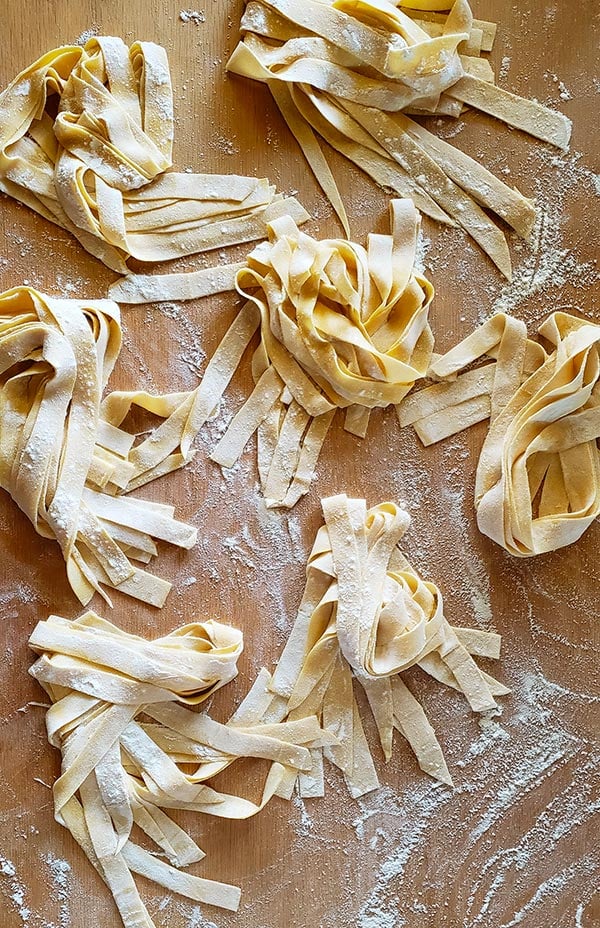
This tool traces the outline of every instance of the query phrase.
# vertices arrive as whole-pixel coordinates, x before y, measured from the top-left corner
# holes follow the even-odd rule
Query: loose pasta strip
[[[294,198],[283,198],[267,180],[248,177],[171,172],[174,129],[171,77],[165,49],[151,42],[135,42],[129,47],[119,38],[107,36],[91,37],[84,47],[62,47],[49,52],[19,74],[0,95],[0,189],[76,236],[83,246],[112,269],[125,274],[130,255],[142,262],[159,262],[265,237],[265,222],[284,211],[292,211],[300,223],[308,216]]]
[[[391,758],[394,728],[408,741],[423,771],[449,785],[453,784],[439,742],[421,706],[402,678],[403,671],[416,665],[441,682],[463,693],[474,712],[483,712],[495,708],[495,698],[509,691],[479,668],[472,655],[498,658],[501,638],[493,633],[451,626],[445,618],[441,591],[432,583],[423,581],[397,547],[411,519],[393,503],[383,503],[368,510],[365,501],[341,495],[322,500],[325,523],[318,531],[307,565],[307,582],[294,626],[270,684],[270,691],[286,701],[287,719],[296,720],[315,714],[340,742],[324,750],[327,758],[342,770],[352,796],[358,796],[378,786],[377,776],[362,726],[360,711],[353,690],[353,678],[363,687],[373,714],[386,760]],[[319,789],[312,778],[303,777],[299,786],[313,796]]]
[[[290,215],[268,223],[269,240],[256,247],[236,274],[236,287],[246,301],[210,362],[199,387],[193,393],[173,397],[171,415],[128,458],[134,466],[130,487],[139,485],[167,460],[186,460],[195,434],[218,409],[219,402],[257,328],[261,339],[253,354],[252,369],[255,388],[210,455],[222,467],[234,466],[254,432],[258,434],[259,475],[268,506],[292,507],[309,488],[320,451],[337,408],[346,411],[345,428],[359,436],[365,436],[371,409],[399,403],[428,368],[434,340],[428,323],[428,311],[434,292],[429,280],[415,271],[415,256],[420,217],[410,200],[392,200],[390,235],[369,235],[367,248],[344,240],[318,241],[300,231]],[[103,414],[112,425],[119,426],[133,402],[146,402],[132,394],[120,394],[110,398]],[[136,290],[146,285],[134,279],[130,286]]]
[[[97,591],[110,603],[104,587],[113,588],[160,608],[172,585],[133,563],[147,564],[157,553],[156,541],[164,541],[188,550],[196,542],[196,528],[174,519],[174,507],[142,499],[119,496],[137,486],[135,436],[118,427],[122,423],[102,410],[102,393],[122,347],[119,306],[107,300],[94,301],[54,299],[25,286],[0,294],[0,483],[31,521],[38,534],[57,541],[65,558],[68,580],[78,599],[85,605]],[[145,396],[139,403],[160,416],[169,416],[183,396]],[[192,454],[163,457],[144,482],[183,464]],[[115,404],[110,395],[105,401],[109,411]]]
[[[378,0],[248,0],[241,22],[242,38],[227,64],[231,72],[266,83],[322,188],[347,230],[347,219],[342,200],[319,143],[319,136],[363,169],[377,184],[413,197],[422,211],[438,221],[458,223],[473,237],[506,277],[511,278],[510,258],[504,234],[484,210],[490,210],[527,239],[533,227],[536,213],[532,201],[506,185],[481,165],[425,130],[409,116],[434,115],[457,118],[468,105],[562,149],[568,148],[571,124],[564,115],[496,87],[488,60],[478,57],[492,48],[496,24],[474,19],[467,1],[407,4]]]
[[[431,444],[489,417],[489,429],[477,465],[475,504],[479,529],[515,556],[527,557],[551,551],[576,541],[600,513],[600,459],[596,440],[600,437],[600,359],[598,350],[600,325],[559,312],[551,314],[538,330],[549,350],[527,338],[524,324],[501,313],[493,317],[431,366],[430,373],[441,381],[412,395],[399,409],[400,425],[412,424],[424,444]],[[471,366],[487,358],[487,364]]]
[[[274,698],[266,689],[271,676],[264,670],[227,725],[192,710],[235,676],[243,644],[241,631],[215,621],[196,622],[151,641],[127,633],[90,611],[71,622],[55,615],[37,625],[28,644],[41,656],[29,670],[49,695],[52,704],[46,719],[48,739],[62,754],[61,774],[53,787],[55,818],[72,833],[111,891],[125,928],[154,928],[154,923],[140,896],[133,875],[138,874],[188,899],[236,911],[241,895],[237,887],[196,876],[181,870],[205,857],[201,849],[164,809],[187,809],[225,818],[244,819],[260,811],[285,779],[312,768],[312,754],[333,743],[333,736],[321,730],[315,717],[292,722],[262,719],[268,710],[273,716]],[[206,782],[241,757],[263,758],[271,762],[260,803],[217,791]],[[136,824],[167,858],[168,863],[136,844],[131,831]]]

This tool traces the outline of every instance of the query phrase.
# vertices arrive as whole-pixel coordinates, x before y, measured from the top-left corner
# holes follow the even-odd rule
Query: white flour
[[[597,877],[597,857],[591,854],[582,857],[573,864],[563,869],[558,873],[541,884],[529,901],[516,912],[513,918],[502,924],[499,928],[512,928],[523,923],[526,918],[536,912],[540,904],[548,902],[548,897],[556,897],[566,892],[576,877],[585,879]]]
[[[385,928],[405,925],[406,921],[399,913],[400,900],[394,886],[403,879],[408,862],[422,842],[436,813],[451,799],[452,793],[447,787],[427,780],[422,782],[406,796],[395,796],[390,789],[359,801],[363,820],[381,816],[384,823],[389,815],[397,817],[400,822],[410,816],[411,828],[392,849],[388,849],[385,858],[379,867],[378,880],[375,887],[361,907],[358,917],[358,928]]]
[[[0,855],[0,890],[11,909],[16,912],[23,925],[28,925],[32,914],[30,908],[26,905],[27,891],[25,886],[18,877],[15,866],[12,861]]]
[[[205,23],[206,19],[206,16],[204,12],[191,10],[180,10],[179,17],[180,21],[186,24],[191,22],[195,25],[199,25]]]
[[[59,928],[70,928],[70,905],[71,887],[70,883],[71,867],[67,861],[56,857],[53,854],[49,853],[44,855],[43,859],[49,870],[53,885],[53,894],[60,904],[59,921]]]
[[[559,289],[568,282],[578,286],[592,286],[598,279],[598,271],[592,262],[580,262],[572,252],[560,245],[561,239],[556,212],[552,206],[540,204],[538,216],[532,235],[530,246],[517,244],[516,248],[524,255],[516,266],[512,281],[504,286],[492,305],[492,311],[513,314],[535,294]]]
[[[506,78],[508,74],[511,65],[512,59],[510,56],[503,56],[501,62],[501,66],[498,75],[500,85]]]
[[[75,44],[82,46],[86,44],[88,40],[98,35],[99,35],[99,27],[94,24],[88,29],[82,32],[75,40]]]

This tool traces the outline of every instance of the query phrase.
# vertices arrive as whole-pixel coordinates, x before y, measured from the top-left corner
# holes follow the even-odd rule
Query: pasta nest
[[[434,294],[433,285],[414,268],[419,216],[412,202],[396,200],[391,203],[392,235],[369,234],[367,247],[343,240],[318,241],[299,231],[293,220],[283,217],[269,224],[269,240],[256,247],[237,276],[237,291],[255,303],[260,312],[262,349],[297,402],[312,416],[353,405],[371,408],[398,404],[417,380],[426,374],[434,342],[428,322],[428,310]]]
[[[174,519],[174,508],[147,500],[120,496],[181,464],[179,458],[161,459],[158,467],[135,466],[143,459],[144,443],[134,446],[136,436],[119,428],[125,411],[115,419],[110,410],[120,412],[125,400],[164,417],[170,414],[171,398],[140,393],[109,394],[102,405],[102,394],[119,354],[122,338],[118,305],[108,300],[84,301],[52,298],[25,286],[0,294],[0,487],[7,490],[41,536],[56,540],[61,547],[71,588],[84,605],[98,592],[110,603],[105,586],[161,607],[172,584],[141,568],[158,554],[155,538],[189,549],[196,542],[197,529]]]
[[[68,45],[48,52],[17,75],[0,96],[0,189],[74,235],[85,248],[112,269],[125,274],[130,255],[143,262],[163,261],[264,237],[266,220],[289,211],[300,223],[309,217],[294,198],[283,199],[266,180],[248,177],[171,172],[174,125],[171,77],[165,48],[150,42],[134,42],[129,48],[118,36],[91,37],[83,48]]]
[[[410,396],[399,411],[401,426],[412,425],[425,445],[433,444],[487,418],[491,421],[476,469],[475,505],[479,529],[514,556],[527,557],[552,551],[575,542],[600,514],[600,455],[596,441],[600,438],[599,380],[600,376],[600,326],[588,320],[555,311],[538,329],[542,344],[528,338],[525,323],[501,313],[495,315],[432,364],[429,373],[439,382]]]
[[[274,675],[270,690],[287,699],[288,718],[296,720],[315,713],[340,742],[326,750],[325,756],[342,770],[351,794],[358,797],[379,784],[362,725],[362,711],[355,698],[352,681],[354,676],[365,692],[376,723],[383,752],[388,761],[392,754],[394,728],[408,740],[423,770],[447,784],[452,782],[441,748],[422,707],[400,675],[414,664],[438,681],[462,693],[476,713],[496,708],[495,698],[509,691],[479,667],[474,656],[499,657],[500,637],[490,632],[452,626],[445,617],[441,592],[435,584],[421,579],[398,546],[411,521],[407,513],[394,503],[384,502],[367,510],[365,500],[348,498],[344,494],[322,500],[325,523],[319,530],[307,564],[307,582],[296,621]],[[320,795],[322,788],[322,770],[314,770],[299,783],[305,795]]]

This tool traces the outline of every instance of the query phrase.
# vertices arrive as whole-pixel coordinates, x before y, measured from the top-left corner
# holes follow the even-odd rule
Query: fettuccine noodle
[[[345,429],[364,438],[371,409],[400,404],[415,382],[427,373],[434,341],[428,322],[428,311],[434,292],[431,283],[414,269],[420,217],[411,200],[391,200],[391,235],[369,235],[367,248],[344,240],[317,240],[299,230],[293,219],[286,215],[268,224],[269,240],[255,248],[235,274],[238,292],[247,300],[216,351],[197,390],[184,396],[179,408],[136,451],[136,479],[175,451],[181,440],[186,449],[207,419],[215,414],[223,394],[256,330],[260,329],[260,343],[253,354],[252,367],[255,388],[210,456],[224,467],[234,466],[252,435],[258,432],[258,468],[267,506],[292,507],[310,486],[318,458],[336,409],[345,409]],[[160,285],[135,275],[117,282],[110,295],[128,292],[132,297],[155,285],[173,297],[186,288],[185,278],[196,274],[158,277]],[[119,409],[111,407],[116,425],[125,417],[135,396],[126,394]]]
[[[258,428],[259,470],[267,505],[291,507],[308,490],[318,455],[336,409],[346,409],[346,429],[364,437],[371,409],[399,403],[427,369],[433,344],[427,316],[434,289],[426,278],[413,272],[419,217],[411,201],[391,201],[391,235],[370,235],[367,249],[341,240],[319,242],[300,232],[290,220],[284,218],[269,226],[269,241],[256,248],[236,278],[239,292],[259,308],[261,341],[253,357],[253,374],[257,387],[210,456],[226,468],[234,464],[251,434]]]
[[[390,0],[248,0],[241,23],[242,39],[228,62],[229,71],[266,83],[322,188],[335,209],[349,238],[348,218],[334,178],[318,141],[319,136],[367,173],[375,182],[399,195],[412,197],[420,210],[440,222],[461,225],[486,252],[505,276],[511,277],[511,263],[505,236],[484,210],[488,208],[525,238],[531,232],[536,215],[532,202],[502,182],[474,160],[423,128],[411,116],[434,114],[443,117],[459,117],[465,106],[473,107],[562,149],[569,147],[570,121],[561,114],[495,86],[490,62],[478,56],[492,48],[496,25],[475,19],[466,0],[425,3],[395,3]]]
[[[110,889],[126,928],[154,928],[154,923],[139,894],[132,874],[139,874],[170,891],[196,901],[237,911],[241,893],[237,887],[192,875],[181,870],[204,857],[203,851],[164,809],[185,809],[224,818],[245,819],[259,812],[275,792],[283,778],[311,768],[311,752],[332,743],[334,737],[321,730],[315,718],[292,722],[263,721],[263,716],[274,699],[266,690],[270,675],[264,670],[230,721],[224,725],[192,710],[235,676],[243,639],[239,630],[215,621],[189,624],[151,642],[127,633],[90,611],[72,622],[55,615],[37,625],[28,644],[41,655],[29,671],[47,691],[52,703],[46,718],[48,740],[62,752],[61,774],[53,786],[55,819],[69,830]],[[260,804],[215,790],[205,782],[241,757],[263,758],[271,762]],[[169,863],[135,843],[131,832],[136,824],[165,855]]]
[[[46,718],[48,740],[62,752],[61,774],[53,786],[55,819],[71,833],[109,887],[126,928],[155,928],[132,877],[135,873],[190,899],[237,911],[241,892],[236,887],[191,875],[180,870],[203,858],[203,851],[167,813],[172,808],[232,819],[246,819],[263,809],[273,795],[290,799],[296,786],[305,797],[324,795],[323,757],[341,768],[352,796],[359,797],[379,785],[353,690],[353,677],[363,686],[375,719],[386,761],[392,754],[394,728],[407,739],[423,771],[449,785],[453,785],[439,742],[420,704],[400,676],[415,664],[439,681],[463,693],[476,713],[496,708],[495,698],[509,691],[477,666],[472,656],[499,658],[500,636],[486,631],[451,626],[444,617],[442,595],[434,584],[422,581],[397,546],[410,521],[408,515],[391,502],[367,510],[365,502],[340,495],[322,501],[326,524],[318,531],[307,566],[307,583],[295,624],[273,675],[264,669],[226,725],[194,710],[235,676],[243,644],[241,631],[216,621],[194,622],[152,641],[127,633],[90,611],[71,622],[54,614],[37,625],[28,644],[41,656],[29,670],[49,695],[52,704]],[[207,783],[241,757],[263,758],[271,763],[259,803],[217,791]],[[169,864],[147,851],[132,839],[135,824],[162,850]]]
[[[302,222],[309,217],[294,197],[283,199],[267,181],[250,177],[166,172],[171,168],[174,128],[171,78],[165,49],[154,43],[136,42],[128,48],[119,37],[102,36],[90,38],[83,48],[68,45],[49,52],[19,74],[0,95],[0,189],[73,234],[89,252],[117,272],[126,273],[129,256],[144,262],[159,262],[263,238],[266,222],[286,212]]]
[[[526,557],[548,552],[575,542],[600,514],[600,456],[596,442],[600,436],[600,325],[557,311],[539,327],[539,333],[552,348],[547,354],[541,345],[527,338],[525,324],[503,314],[494,316],[444,356],[436,359],[429,372],[442,382],[413,394],[399,410],[401,425],[413,425],[424,444],[434,443],[488,417],[491,424],[478,461],[475,497],[478,525],[481,531],[516,556]],[[488,363],[466,370],[476,361],[488,359]]]
[[[147,564],[157,554],[156,539],[188,549],[196,542],[197,532],[193,526],[175,520],[173,506],[118,496],[184,464],[193,454],[184,441],[184,453],[160,457],[152,469],[145,469],[143,479],[135,478],[140,446],[134,447],[135,436],[119,428],[124,416],[118,416],[120,395],[110,394],[102,404],[101,397],[122,345],[119,306],[107,300],[91,301],[51,298],[25,286],[0,294],[0,486],[7,490],[41,535],[57,541],[65,558],[68,580],[78,599],[85,605],[97,590],[109,603],[104,587],[109,587],[156,606],[162,606],[172,584],[131,563]],[[181,402],[182,394],[159,396],[135,393],[136,405],[167,418]]]
[[[317,715],[323,726],[337,736],[339,742],[325,749],[325,756],[342,770],[351,794],[356,797],[378,787],[378,779],[362,725],[360,709],[353,693],[353,677],[362,685],[373,713],[386,761],[391,757],[394,728],[407,739],[423,771],[449,785],[453,784],[437,737],[418,701],[401,677],[403,672],[415,665],[442,683],[463,693],[475,713],[495,708],[495,699],[509,690],[478,667],[472,656],[499,658],[501,636],[485,631],[451,626],[445,618],[441,591],[432,583],[423,581],[397,547],[410,522],[408,514],[391,502],[367,509],[365,501],[341,495],[322,500],[325,523],[318,531],[307,565],[307,580],[297,619],[269,687],[271,691],[286,700],[288,720]],[[300,788],[304,795],[323,795],[322,765],[317,763],[309,775],[300,775]]]

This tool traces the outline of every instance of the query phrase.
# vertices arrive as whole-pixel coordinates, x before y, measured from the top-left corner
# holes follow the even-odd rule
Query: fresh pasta
[[[363,438],[366,433],[371,409],[400,404],[417,380],[426,375],[434,344],[427,313],[435,291],[428,279],[414,269],[420,216],[410,199],[390,201],[390,235],[369,234],[367,247],[343,240],[317,240],[300,231],[292,218],[284,215],[268,224],[268,240],[255,248],[235,273],[236,289],[246,301],[208,365],[198,389],[182,397],[181,406],[136,450],[136,476],[176,451],[182,434],[185,447],[215,411],[256,330],[261,338],[251,360],[255,389],[232,420],[210,457],[225,468],[235,464],[254,432],[258,434],[258,465],[262,489],[269,506],[292,507],[310,487],[318,457],[337,408],[345,411],[345,429]],[[156,286],[173,298],[187,291],[187,278],[194,274],[159,276],[160,285],[134,275],[115,284],[111,296],[127,291],[132,297]],[[115,422],[127,413],[132,395],[126,396]]]
[[[241,22],[242,39],[229,60],[228,69],[233,73],[266,83],[322,188],[332,204],[349,238],[348,218],[334,178],[318,140],[320,136],[382,186],[403,197],[411,196],[420,210],[440,222],[461,226],[482,248],[506,277],[511,277],[511,262],[505,235],[484,210],[488,209],[527,239],[535,221],[535,205],[517,190],[508,186],[473,159],[427,130],[417,121],[419,116],[459,117],[466,106],[478,109],[561,149],[569,147],[570,121],[562,114],[498,88],[488,60],[479,56],[492,48],[496,25],[474,19],[467,0],[427,4],[399,3],[382,0],[248,0]]]
[[[167,810],[184,809],[228,819],[245,819],[262,810],[286,775],[311,768],[311,752],[335,740],[320,728],[316,719],[278,723],[262,719],[273,698],[265,692],[270,675],[263,670],[232,718],[225,725],[193,710],[236,675],[243,642],[241,631],[213,620],[192,623],[151,641],[127,633],[90,611],[71,622],[55,615],[37,624],[28,645],[40,655],[29,672],[44,687],[52,703],[45,718],[49,742],[62,753],[61,774],[53,786],[55,819],[71,833],[111,891],[125,928],[154,928],[154,923],[141,897],[132,875],[140,875],[169,890],[192,900],[236,911],[241,891],[234,886],[193,875],[183,870],[206,855]],[[264,758],[272,763],[259,804],[215,790],[206,782],[241,757]],[[140,846],[131,833],[135,825],[160,849],[167,861]]]
[[[293,197],[283,198],[267,180],[249,177],[171,172],[174,129],[171,77],[165,49],[152,42],[135,42],[129,47],[118,37],[94,36],[83,46],[66,46],[48,52],[19,74],[0,95],[0,189],[74,235],[85,249],[118,273],[127,273],[127,261],[131,256],[142,262],[160,262],[264,238],[266,222],[286,212],[302,222],[309,216]]]
[[[362,725],[361,713],[353,691],[353,678],[363,687],[375,720],[386,761],[391,757],[394,729],[407,740],[424,772],[449,785],[453,784],[439,743],[422,707],[401,676],[409,668],[416,665],[438,681],[463,693],[475,713],[496,708],[495,698],[510,691],[478,667],[473,657],[499,658],[501,638],[494,632],[451,626],[445,617],[441,591],[432,583],[423,581],[397,546],[410,523],[409,515],[393,503],[383,503],[368,509],[364,499],[351,499],[343,494],[322,500],[325,524],[319,529],[307,565],[307,580],[297,618],[269,688],[287,702],[287,718],[292,721],[315,714],[339,741],[323,751],[326,757],[342,771],[352,796],[358,797],[380,785]],[[323,794],[322,764],[316,764],[309,775],[300,775],[300,790],[307,795]]]
[[[575,542],[600,514],[600,459],[596,440],[600,437],[600,359],[598,349],[600,325],[556,311],[540,326],[539,333],[549,350],[527,338],[525,323],[498,313],[434,363],[429,372],[441,381],[412,395],[399,410],[400,425],[413,425],[424,444],[431,444],[489,417],[489,430],[478,460],[475,494],[478,528],[514,556],[525,557],[548,552]]]
[[[193,452],[161,458],[156,467],[144,470],[144,480],[135,479],[138,454],[134,435],[120,428],[122,419],[115,415],[115,394],[109,394],[102,403],[102,394],[122,347],[119,306],[108,300],[91,301],[53,298],[23,286],[0,294],[0,483],[27,516],[39,535],[58,541],[65,560],[68,580],[76,596],[85,605],[97,591],[110,603],[105,587],[111,588],[155,606],[162,606],[172,585],[137,565],[146,565],[158,554],[157,539],[189,550],[196,542],[197,529],[174,518],[174,506],[121,495],[188,461]],[[136,393],[136,404],[160,416],[169,416],[174,403],[173,396],[154,396]]]

